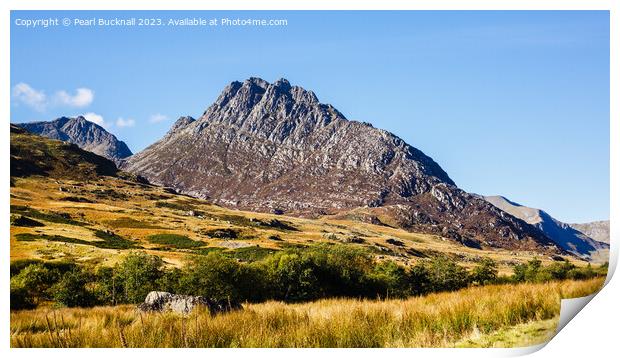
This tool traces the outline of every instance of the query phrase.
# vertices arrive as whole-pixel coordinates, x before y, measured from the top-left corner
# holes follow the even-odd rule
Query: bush
[[[28,265],[16,275],[11,278],[10,283],[10,287],[15,296],[16,305],[22,305],[16,302],[23,296],[23,303],[28,304],[36,305],[42,300],[50,299],[48,292],[51,286],[58,281],[58,272],[49,269],[40,263]]]
[[[26,309],[30,309],[36,307],[36,303],[31,295],[30,296],[25,288],[11,285],[10,290],[10,310]]]
[[[437,292],[442,291],[448,291],[457,290],[466,287],[469,283],[469,276],[465,268],[462,267],[450,260],[442,257],[432,259],[429,268],[429,273],[430,283],[432,290]]]
[[[268,259],[266,265],[266,271],[268,279],[272,286],[274,298],[289,301],[299,301],[315,299],[323,296],[322,290],[326,288],[320,284],[319,274],[319,268],[313,258],[308,255],[296,253],[282,253]]]
[[[477,266],[472,270],[471,277],[471,281],[479,285],[484,285],[488,284],[493,283],[497,280],[497,275],[498,271],[496,262],[489,258],[483,258]]]
[[[542,266],[541,261],[535,258],[530,261],[526,264],[520,264],[515,266],[512,278],[513,282],[546,282],[554,280],[562,280],[566,279],[583,280],[598,276],[600,273],[592,268],[592,267],[589,263],[587,267],[580,268],[566,261],[562,262],[555,262],[547,266]]]
[[[195,258],[184,268],[184,274],[181,280],[182,293],[205,296],[205,297],[219,300],[228,299],[236,301],[244,299],[241,294],[238,288],[243,280],[241,265],[236,261],[217,252],[212,252],[205,256]]]
[[[93,283],[91,284],[93,293],[98,303],[109,305],[115,305],[118,303],[123,301],[121,295],[123,286],[115,272],[114,268],[110,267],[100,267],[95,271]]]
[[[117,299],[117,302],[134,303],[142,303],[149,292],[157,289],[156,282],[163,274],[162,270],[163,262],[160,257],[139,252],[128,254],[124,260],[115,267],[112,279],[119,283],[122,289],[121,299]]]
[[[431,281],[430,272],[426,265],[422,264],[417,264],[408,271],[407,278],[410,294],[415,295],[422,295],[432,291],[433,290]]]
[[[156,284],[159,290],[167,292],[176,293],[181,293],[183,290],[181,281],[183,276],[183,272],[177,268],[172,268],[164,271],[162,275],[158,280]]]
[[[588,264],[588,266],[584,268],[574,268],[569,271],[568,272],[566,276],[570,279],[579,280],[584,280],[592,278],[598,275],[596,271],[592,268],[590,264]]]
[[[401,298],[410,295],[411,291],[409,277],[404,267],[399,265],[392,261],[385,261],[376,265],[368,277],[379,297],[390,298],[398,297]]]
[[[524,264],[519,264],[515,265],[514,269],[513,280],[516,282],[523,282],[527,281],[530,282],[534,282],[542,278],[539,275],[541,269],[542,263],[539,259],[535,258]]]
[[[50,288],[53,299],[59,304],[69,307],[77,307],[75,306],[85,307],[92,306],[96,303],[93,294],[87,290],[86,286],[89,282],[87,274],[80,270],[74,270],[64,274],[61,279]]]
[[[199,247],[205,245],[199,241],[195,241],[184,235],[172,234],[156,234],[148,236],[149,242],[162,245],[166,245],[171,246],[175,248],[182,249],[187,249]]]

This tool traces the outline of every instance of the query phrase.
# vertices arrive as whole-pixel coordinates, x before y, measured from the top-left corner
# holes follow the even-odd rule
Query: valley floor
[[[542,343],[553,335],[560,312],[560,298],[580,297],[599,291],[605,279],[599,278],[585,281],[564,281],[536,284],[500,285],[469,288],[454,292],[434,294],[402,300],[383,300],[328,299],[313,302],[290,304],[271,302],[244,305],[243,310],[211,317],[207,312],[195,312],[186,317],[170,313],[141,313],[132,306],[81,308],[40,308],[35,310],[11,312],[11,347],[507,347],[524,346]]]

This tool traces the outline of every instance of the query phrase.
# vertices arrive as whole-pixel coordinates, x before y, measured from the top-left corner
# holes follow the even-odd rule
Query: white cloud
[[[38,111],[44,111],[47,105],[47,97],[43,91],[38,91],[33,88],[29,85],[23,82],[19,83],[13,87],[13,96],[16,101],[23,103],[29,106]]]
[[[165,121],[166,121],[170,118],[168,116],[158,113],[151,115],[149,119],[149,122],[154,123],[159,123]]]
[[[135,120],[130,118],[126,119],[119,117],[116,121],[116,125],[119,127],[131,127],[135,126]]]
[[[99,125],[105,128],[109,128],[112,124],[105,121],[102,115],[97,114],[92,112],[89,112],[82,115],[85,119],[89,121]]]
[[[64,90],[57,91],[54,95],[49,98],[43,91],[37,90],[30,86],[29,84],[21,82],[14,86],[12,91],[13,99],[30,107],[37,111],[43,112],[50,106],[66,106],[79,108],[88,106],[94,101],[94,91],[88,88],[77,88],[74,95]]]
[[[67,92],[63,90],[56,92],[55,99],[61,104],[73,107],[84,107],[89,105],[93,102],[94,98],[94,93],[91,89],[85,88],[78,88],[73,96]]]

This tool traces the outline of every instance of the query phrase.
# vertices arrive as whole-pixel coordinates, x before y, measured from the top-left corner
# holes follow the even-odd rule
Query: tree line
[[[182,294],[199,295],[215,299],[256,302],[275,300],[290,302],[308,301],[327,297],[400,298],[444,291],[452,291],[474,285],[527,282],[543,282],[552,280],[573,279],[582,280],[606,274],[607,265],[578,267],[566,261],[557,262],[544,266],[538,258],[515,266],[512,276],[498,275],[497,263],[489,258],[483,258],[472,269],[467,269],[444,257],[436,257],[409,267],[402,266],[392,261],[377,261],[366,249],[342,245],[317,245],[309,248],[283,250],[256,262],[241,262],[220,252],[212,252],[206,255],[193,257],[183,268],[167,268],[161,258],[141,252],[131,252],[113,267],[92,267],[66,262],[42,262],[35,260],[22,260],[11,263],[10,299],[11,309],[33,308],[45,301],[68,307],[141,303],[150,291],[158,290]]]

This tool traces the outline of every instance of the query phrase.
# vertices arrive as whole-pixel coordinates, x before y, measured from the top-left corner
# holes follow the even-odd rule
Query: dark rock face
[[[138,305],[138,309],[145,312],[153,312],[172,311],[183,314],[188,314],[195,308],[201,306],[206,307],[212,315],[229,311],[242,309],[242,306],[236,302],[211,300],[201,296],[182,295],[172,294],[168,292],[156,291],[151,291],[147,296],[144,303]]]
[[[32,133],[40,135],[51,139],[55,139],[69,142],[77,145],[83,149],[102,156],[111,160],[118,164],[123,159],[132,155],[131,151],[123,141],[119,141],[114,135],[110,133],[100,126],[87,120],[81,116],[74,118],[62,117],[52,121],[21,123],[17,125]]]
[[[393,134],[364,123],[348,120],[333,106],[320,103],[315,94],[281,79],[271,84],[259,78],[251,78],[243,82],[234,82],[226,87],[215,102],[197,120],[182,117],[163,138],[143,151],[129,158],[123,165],[124,169],[146,177],[152,183],[173,187],[183,193],[212,200],[220,205],[255,211],[279,212],[291,215],[313,215],[334,214],[361,207],[379,209],[397,219],[401,227],[439,234],[473,246],[509,247],[519,249],[558,250],[540,231],[494,207],[490,204],[457,188],[445,171],[432,159]]]

